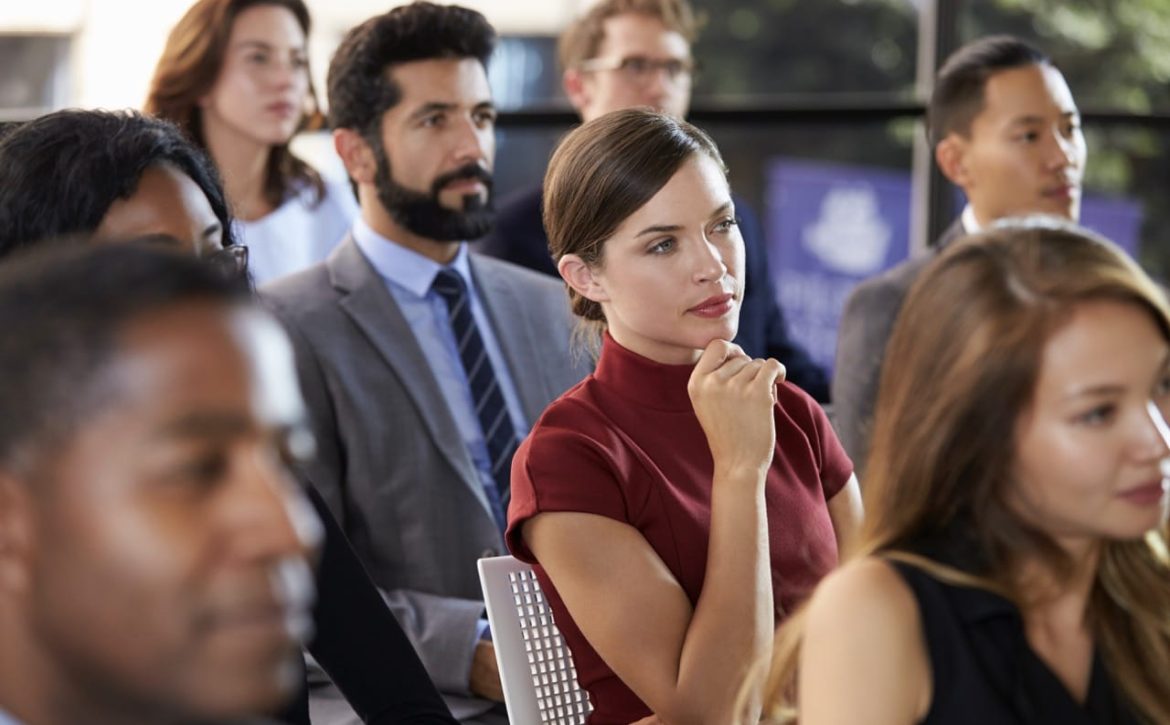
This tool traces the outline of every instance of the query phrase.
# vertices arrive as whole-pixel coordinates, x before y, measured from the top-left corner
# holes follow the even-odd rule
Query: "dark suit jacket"
[[[864,471],[883,360],[887,343],[906,295],[919,273],[950,242],[965,234],[960,220],[956,220],[925,253],[907,260],[857,285],[846,303],[839,325],[832,391],[834,427],[860,478]]]
[[[503,540],[488,505],[478,473],[421,348],[388,289],[351,238],[346,240],[321,264],[268,285],[261,293],[290,331],[318,451],[303,473],[318,487],[410,639],[453,713],[460,719],[486,710],[490,703],[469,696],[467,681],[478,619],[484,614],[475,560],[504,552]],[[527,420],[533,424],[547,405],[586,374],[588,366],[570,358],[569,339],[573,323],[562,284],[513,265],[473,254],[470,262],[477,289],[508,364]]]
[[[455,721],[430,679],[407,637],[379,594],[316,488],[309,485],[308,496],[324,526],[324,542],[317,570],[317,599],[314,608],[315,635],[306,648],[328,673],[363,723],[378,725],[408,722],[417,725],[455,725]],[[299,725],[310,725],[307,684],[301,688],[282,716],[282,720]]]
[[[745,294],[741,306],[738,335],[735,340],[751,357],[775,357],[787,367],[786,378],[823,403],[829,401],[829,386],[826,374],[799,344],[788,336],[783,314],[775,299],[762,228],[755,214],[743,199],[736,197],[735,204],[745,245]],[[542,188],[536,187],[512,195],[500,203],[493,230],[490,234],[476,243],[479,252],[554,276],[559,276],[550,254],[542,219]]]

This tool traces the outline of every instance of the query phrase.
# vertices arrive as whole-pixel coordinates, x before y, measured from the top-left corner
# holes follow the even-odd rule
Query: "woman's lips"
[[[1119,498],[1139,506],[1150,506],[1158,504],[1162,501],[1166,494],[1165,484],[1160,480],[1126,489],[1116,494]]]
[[[733,309],[734,303],[734,295],[727,293],[710,297],[689,309],[688,312],[704,318],[718,318],[724,316]]]
[[[274,115],[282,117],[290,117],[296,114],[297,110],[296,106],[294,104],[286,102],[276,102],[265,107],[266,111]]]

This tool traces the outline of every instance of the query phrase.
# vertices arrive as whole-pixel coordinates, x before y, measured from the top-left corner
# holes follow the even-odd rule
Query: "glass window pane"
[[[901,0],[693,0],[694,7],[707,18],[694,51],[701,68],[695,84],[695,101],[798,93],[891,93],[909,96],[913,91],[916,72],[918,17],[914,1]]]
[[[1170,110],[1170,4],[1161,0],[1112,0],[1105,2],[1085,0],[987,0],[960,4],[959,35],[963,42],[991,33],[1011,33],[1032,41],[1052,56],[1064,73],[1081,108],[1103,108],[1141,113]]]

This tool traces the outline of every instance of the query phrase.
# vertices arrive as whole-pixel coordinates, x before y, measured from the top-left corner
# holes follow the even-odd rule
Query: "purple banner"
[[[900,172],[780,158],[769,165],[765,219],[771,270],[779,301],[793,337],[802,343],[815,361],[831,372],[835,353],[837,326],[846,298],[856,283],[905,259],[908,253],[910,206],[909,176]]]

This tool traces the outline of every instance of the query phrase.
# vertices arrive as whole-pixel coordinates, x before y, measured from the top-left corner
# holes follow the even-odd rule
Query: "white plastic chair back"
[[[511,556],[479,559],[478,568],[509,718],[512,725],[582,725],[592,708],[586,692],[580,688],[568,647],[564,643],[531,567]]]

